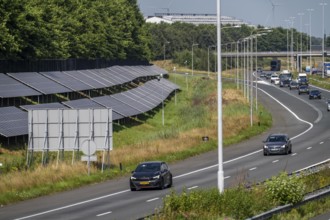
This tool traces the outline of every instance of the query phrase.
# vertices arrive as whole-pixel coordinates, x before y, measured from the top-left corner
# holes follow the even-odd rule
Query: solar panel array
[[[2,107],[4,108],[0,108],[0,134],[3,136],[8,137],[24,135],[28,134],[28,113],[19,109],[16,107]]]
[[[9,98],[25,96],[36,96],[41,95],[41,93],[33,89],[14,79],[2,73],[0,73],[0,97],[3,98]]]
[[[25,73],[8,73],[8,75],[17,80],[40,92],[46,95],[51,94],[62,93],[71,92],[73,91],[69,89],[60,84],[56,83],[56,82],[45,77],[38,73],[34,72],[27,72]]]
[[[13,77],[12,78],[4,74],[0,74],[0,95],[6,95],[1,86],[4,86],[2,82],[7,82],[7,84],[17,89],[14,94],[19,94],[19,96],[24,96],[36,94],[50,94],[53,92],[60,93],[66,91],[74,91],[87,90],[99,88],[109,87],[126,83],[140,77],[156,76],[167,72],[155,66],[114,66],[109,68],[94,70],[73,71],[59,72],[27,73],[13,73],[7,74]],[[35,105],[26,105],[20,106],[23,110],[38,109],[61,109],[70,108],[74,109],[95,108],[111,108],[113,111],[113,120],[118,120],[127,117],[138,115],[151,110],[156,107],[166,99],[170,93],[180,88],[164,78],[159,80],[151,80],[136,88],[123,92],[107,96],[96,97],[91,99],[81,99],[57,103],[51,103]],[[0,108],[0,134],[6,137],[24,135],[28,133],[27,122],[27,117],[28,113],[15,107]],[[17,85],[25,90],[18,90]],[[29,85],[30,87],[24,85]]]

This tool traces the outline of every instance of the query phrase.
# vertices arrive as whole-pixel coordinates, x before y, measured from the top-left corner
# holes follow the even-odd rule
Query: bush
[[[298,176],[288,176],[287,172],[282,172],[277,176],[275,176],[271,178],[272,179],[266,181],[265,186],[266,184],[266,193],[267,195],[273,202],[278,203],[281,205],[288,204],[292,203],[293,204],[297,203],[303,200],[305,189],[304,183],[302,181]]]

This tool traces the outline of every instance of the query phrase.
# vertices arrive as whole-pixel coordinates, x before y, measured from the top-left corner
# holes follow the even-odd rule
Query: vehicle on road
[[[309,94],[309,87],[306,85],[300,85],[298,88],[298,93],[299,95],[304,93]]]
[[[280,87],[289,86],[289,85],[292,80],[292,73],[287,70],[283,70],[280,74],[279,77],[280,81],[279,85],[280,83]]]
[[[270,80],[270,82],[276,84],[274,85],[279,84],[280,79],[279,78],[277,74],[272,74]]]
[[[265,77],[267,78],[265,79],[270,79],[272,74],[274,73],[270,72],[267,72]]]
[[[310,90],[309,95],[309,99],[321,99],[321,91],[320,91],[316,89],[312,89],[314,90]]]
[[[270,64],[271,70],[272,71],[280,71],[281,67],[281,60],[272,60]]]
[[[173,182],[172,174],[170,171],[169,167],[166,162],[162,161],[146,161],[148,162],[143,162],[138,165],[134,171],[132,171],[132,174],[129,181],[131,191],[135,191],[141,189],[150,188],[154,188],[163,189],[167,187],[171,187]]]
[[[330,111],[330,99],[328,99],[326,103],[327,105],[327,111]]]
[[[294,89],[298,89],[298,85],[299,86],[297,81],[293,80],[292,80],[289,85],[290,90]]]
[[[290,139],[288,135],[286,134],[270,134],[265,141],[262,142],[264,143],[263,150],[263,154],[266,156],[272,154],[288,154],[292,153],[292,144]]]
[[[308,80],[307,75],[306,73],[299,73],[297,79],[297,80],[300,86],[301,85],[307,85],[309,84]]]

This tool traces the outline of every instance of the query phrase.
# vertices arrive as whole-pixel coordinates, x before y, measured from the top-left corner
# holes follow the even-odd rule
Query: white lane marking
[[[320,142],[320,145],[324,144],[324,142]]]
[[[294,156],[298,154],[297,153],[294,153],[290,156]]]
[[[307,150],[313,149],[312,148],[312,147],[308,147]]]
[[[34,217],[42,215],[53,212],[69,208],[84,204],[92,202],[106,198],[121,194],[127,192],[131,191],[129,190],[126,190],[122,191],[115,193],[103,196],[88,200],[80,202],[65,206],[57,208],[42,212],[27,216],[15,219],[16,220],[20,220]]]
[[[113,212],[109,211],[111,212],[106,212],[101,214],[95,215],[98,217],[110,214]]]
[[[150,199],[145,202],[151,202],[157,200],[159,200],[158,196],[157,198]]]
[[[311,107],[318,113],[318,117],[317,118],[314,122],[315,123],[317,123],[322,119],[323,115],[321,111],[309,102],[307,102],[307,101],[295,96],[291,93],[287,91],[279,89],[279,88],[275,86],[276,88],[289,95],[297,99],[298,99]],[[276,100],[276,99],[271,96],[266,92],[264,90],[260,89],[262,91],[271,97]]]
[[[272,161],[272,163],[276,163],[280,161],[279,160],[276,160]]]
[[[198,186],[194,186],[189,188],[188,189],[188,190],[192,190],[193,189],[198,188]]]
[[[266,94],[278,103],[293,115],[296,119],[309,125],[310,127],[308,129],[301,133],[291,138],[292,139],[293,139],[297,138],[311,130],[313,128],[313,124],[300,118],[290,109],[274,97],[262,89],[259,90],[263,92]],[[303,100],[299,99],[302,101],[305,101]],[[289,92],[288,94],[290,94]]]
[[[232,176],[228,176],[224,177],[224,179],[227,179],[231,177]]]
[[[253,168],[248,169],[251,171],[258,169],[257,168],[257,167],[253,167]]]

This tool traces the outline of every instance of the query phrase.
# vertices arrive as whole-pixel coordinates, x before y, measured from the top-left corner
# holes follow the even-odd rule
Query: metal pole
[[[253,36],[250,37],[251,42],[250,55],[251,59],[250,57],[250,69],[251,67],[250,72],[250,98],[251,96],[250,101],[250,124],[252,128],[253,124]]]
[[[302,52],[302,34],[303,30],[302,25],[302,16],[305,14],[303,13],[298,13],[298,14],[300,17],[300,55],[301,53],[300,57],[300,61],[299,70],[301,73],[302,69],[302,57],[303,59]]]
[[[238,53],[239,53],[238,49],[239,45],[239,41],[237,41],[236,46],[236,76],[237,90],[239,89],[239,74],[238,70],[239,72],[238,68],[239,70],[239,64]]]
[[[310,61],[310,72],[312,68],[312,62],[311,57],[312,47],[311,49],[312,43],[312,37],[311,32],[312,28],[311,19],[311,14],[314,9],[307,9],[309,12],[309,24],[310,40],[310,55],[309,53]]]
[[[323,2],[324,3],[320,3],[320,4],[322,7],[322,78],[324,78],[325,70],[324,64],[325,60],[324,56],[325,50],[325,44],[324,46],[325,42],[323,41],[325,41],[324,37],[325,33],[323,32],[325,32],[324,27],[324,6],[328,5],[327,4]]]
[[[223,161],[223,155],[222,138],[223,140],[222,133],[222,95],[221,68],[222,70],[221,61],[221,9],[221,1],[217,0],[217,49],[218,55],[217,59],[218,67],[218,81],[217,79],[218,85],[217,89],[218,109],[218,188],[221,194],[224,190],[224,182]]]

